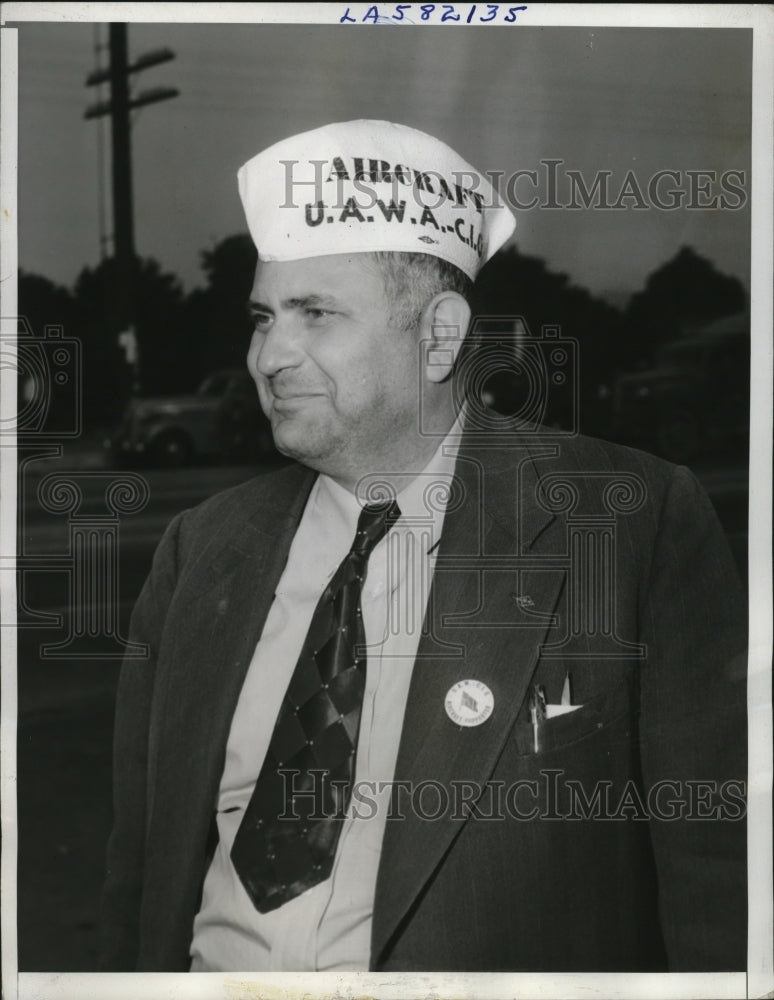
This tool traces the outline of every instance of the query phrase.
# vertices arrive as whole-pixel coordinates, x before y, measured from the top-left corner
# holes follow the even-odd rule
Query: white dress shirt
[[[202,902],[194,923],[191,971],[299,971],[368,969],[374,895],[383,835],[409,686],[422,627],[458,446],[461,421],[457,422],[423,471],[397,494],[402,517],[370,555],[361,601],[368,651],[365,688],[356,761],[355,790],[341,832],[331,877],[265,915],[255,909],[230,860],[232,844],[263,763],[279,710],[319,597],[351,545],[362,506],[355,496],[322,474],[316,480],[294,538],[266,623],[249,667],[231,725],[217,803],[218,844],[204,883]]]

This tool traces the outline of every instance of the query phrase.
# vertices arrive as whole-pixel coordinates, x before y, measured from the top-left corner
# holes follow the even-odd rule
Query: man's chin
[[[320,439],[319,428],[312,426],[306,421],[284,419],[277,421],[272,428],[275,447],[283,455],[316,469],[316,461],[322,459],[329,450]]]

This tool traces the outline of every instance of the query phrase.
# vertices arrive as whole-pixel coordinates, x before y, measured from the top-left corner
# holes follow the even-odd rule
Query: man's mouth
[[[312,399],[316,398],[321,394],[317,393],[296,392],[288,393],[273,393],[272,398],[272,408],[281,412],[286,409],[290,409]]]

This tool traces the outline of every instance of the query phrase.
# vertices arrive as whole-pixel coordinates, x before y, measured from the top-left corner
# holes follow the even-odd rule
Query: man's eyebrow
[[[267,305],[256,300],[250,299],[247,303],[246,307],[249,314],[273,314],[273,310]]]
[[[305,296],[293,297],[283,300],[281,304],[284,309],[295,309],[329,307],[334,307],[338,305],[337,300],[331,295],[320,293],[311,293]],[[274,315],[274,311],[269,305],[251,299],[248,303],[248,311],[252,314],[258,313]]]

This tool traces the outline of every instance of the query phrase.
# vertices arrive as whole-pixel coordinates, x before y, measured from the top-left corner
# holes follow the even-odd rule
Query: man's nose
[[[284,369],[294,367],[301,363],[302,354],[292,318],[285,319],[277,317],[267,332],[255,331],[250,352],[252,356],[254,368],[260,374],[269,379]]]

